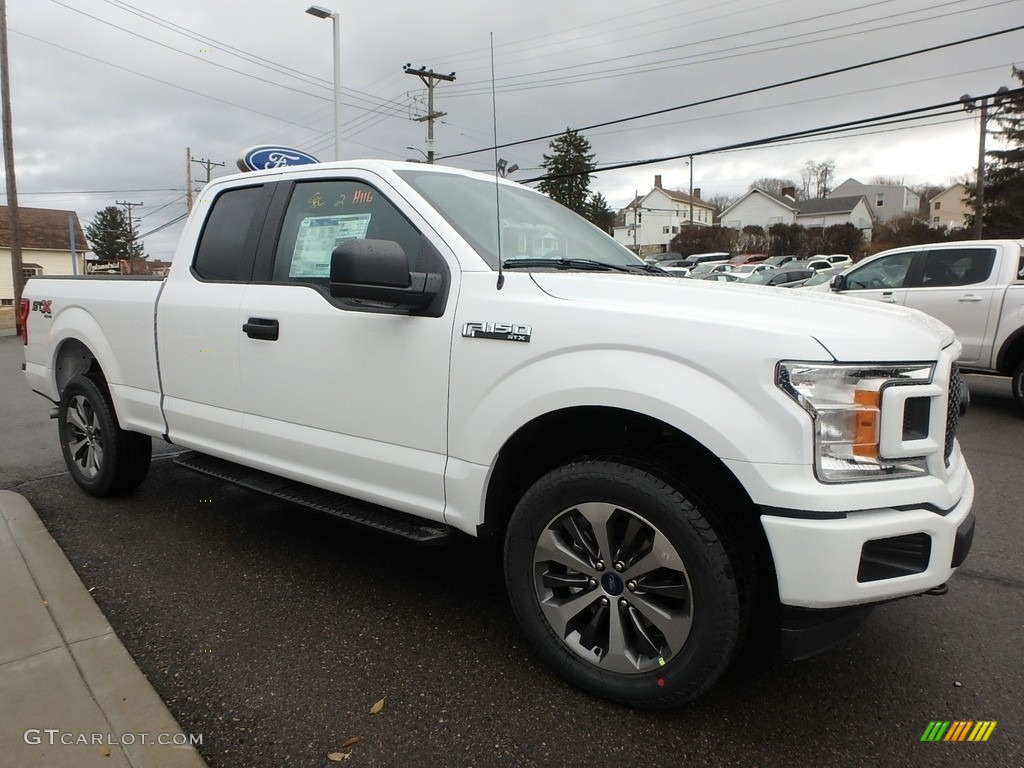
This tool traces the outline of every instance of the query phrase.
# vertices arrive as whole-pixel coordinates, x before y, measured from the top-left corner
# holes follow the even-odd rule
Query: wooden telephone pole
[[[428,126],[427,143],[428,148],[427,155],[427,162],[433,165],[435,152],[433,129],[435,119],[445,116],[447,113],[434,111],[434,88],[438,81],[452,82],[456,79],[454,71],[447,75],[440,74],[422,67],[418,69],[413,69],[410,64],[406,64],[403,71],[407,74],[418,76],[428,89],[428,105],[427,114],[414,119],[420,122],[427,122]]]
[[[24,285],[24,280],[20,233],[20,222],[17,193],[13,147],[7,29],[6,0],[0,0],[0,97],[2,97],[2,130],[7,193],[7,204],[10,220],[10,241],[12,278],[17,332],[21,334],[20,306]]]

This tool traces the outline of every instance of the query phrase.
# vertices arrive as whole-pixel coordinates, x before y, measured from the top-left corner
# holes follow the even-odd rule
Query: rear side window
[[[215,199],[200,237],[193,265],[193,272],[202,279],[214,281],[245,281],[249,279],[265,205],[264,186],[256,186],[229,190],[221,194]]]
[[[995,259],[996,250],[989,248],[964,248],[962,249],[946,249],[931,251],[926,253],[919,283],[920,287],[953,287],[971,285],[986,281],[991,274]]]

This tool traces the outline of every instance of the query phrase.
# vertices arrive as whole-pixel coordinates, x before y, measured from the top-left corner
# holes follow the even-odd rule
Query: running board
[[[175,459],[176,465],[288,502],[337,517],[374,530],[399,536],[419,545],[436,545],[451,542],[455,537],[455,531],[451,527],[346,496],[200,453],[188,452]]]

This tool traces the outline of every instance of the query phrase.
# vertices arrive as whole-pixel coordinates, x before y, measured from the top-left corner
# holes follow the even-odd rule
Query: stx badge
[[[463,326],[462,333],[463,337],[492,339],[522,342],[529,342],[532,334],[532,326],[512,323],[488,322],[468,322]]]
[[[32,311],[39,311],[45,318],[52,318],[52,300],[37,300],[32,302]]]

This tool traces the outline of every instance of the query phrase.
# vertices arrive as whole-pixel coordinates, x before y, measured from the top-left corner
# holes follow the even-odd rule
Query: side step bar
[[[355,499],[221,459],[190,451],[175,459],[176,465],[285,501],[334,516],[382,532],[399,536],[419,545],[435,545],[447,543],[456,538],[456,531],[448,526],[367,502]]]

